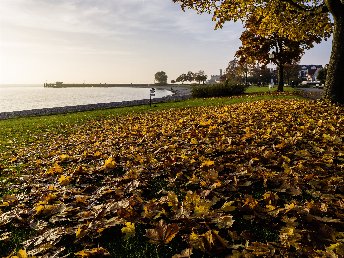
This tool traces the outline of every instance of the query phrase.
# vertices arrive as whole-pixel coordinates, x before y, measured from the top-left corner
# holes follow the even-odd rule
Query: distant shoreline
[[[118,102],[102,103],[81,105],[47,108],[27,110],[7,112],[0,112],[0,120],[23,117],[38,116],[51,115],[72,113],[77,112],[89,111],[103,109],[107,109],[121,107],[126,107],[144,105],[149,105],[150,99],[143,99],[141,100],[126,101]],[[183,85],[179,85],[175,87],[172,85],[164,86],[152,85],[153,87],[148,87],[146,84],[146,88],[152,88],[163,89],[168,90],[173,92],[173,95],[168,96],[160,98],[154,98],[152,101],[153,104],[168,102],[178,101],[185,100],[191,98],[191,88],[187,86]]]
[[[67,83],[58,82],[54,83],[44,83],[43,86],[47,88],[62,88],[83,87],[98,87],[102,88],[113,87],[119,87],[138,88],[153,88],[166,89],[176,87],[184,86],[185,85],[177,84],[158,85],[156,84],[112,84],[102,83]]]

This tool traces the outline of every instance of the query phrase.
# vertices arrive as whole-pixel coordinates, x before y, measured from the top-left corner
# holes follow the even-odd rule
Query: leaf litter
[[[2,156],[8,160],[1,165],[2,173],[11,174],[17,165],[21,167],[21,174],[9,188],[16,189],[15,193],[2,196],[0,200],[0,241],[9,241],[13,227],[35,231],[27,240],[21,243],[21,250],[8,255],[15,257],[107,257],[112,255],[101,244],[100,238],[114,228],[114,237],[129,239],[135,236],[137,226],[144,228],[146,240],[159,246],[180,243],[180,250],[175,250],[175,257],[189,257],[199,253],[211,255],[235,257],[268,256],[322,256],[339,257],[344,255],[344,179],[344,121],[343,108],[325,103],[302,100],[280,99],[237,104],[228,106],[173,109],[156,112],[115,117],[110,119],[92,120],[64,134],[52,134],[27,146],[15,147]],[[70,244],[75,247],[71,253]]]

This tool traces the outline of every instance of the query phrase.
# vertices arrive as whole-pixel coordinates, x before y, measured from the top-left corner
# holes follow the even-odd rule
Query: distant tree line
[[[279,74],[279,67],[277,67],[277,70],[271,69],[266,67],[265,65],[261,66],[258,64],[248,64],[241,62],[237,58],[229,62],[224,74],[220,79],[222,81],[228,81],[239,84],[243,84],[248,85],[252,84],[257,85],[268,85],[273,80],[274,84],[278,82]],[[301,82],[301,80],[299,77],[299,66],[297,62],[292,64],[283,64],[283,71],[284,83],[289,84],[287,85],[295,86]]]
[[[207,78],[207,76],[203,70],[201,70],[195,73],[191,71],[187,72],[189,73],[184,73],[178,76],[176,80],[173,82],[177,82],[177,83],[181,82],[182,84],[185,82],[189,82],[191,83],[195,81],[199,84],[203,83],[204,84],[206,82]]]

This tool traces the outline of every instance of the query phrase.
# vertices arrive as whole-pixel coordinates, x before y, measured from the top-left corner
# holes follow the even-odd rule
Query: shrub
[[[193,87],[192,90],[192,96],[196,98],[218,97],[229,96],[238,95],[244,93],[246,86],[241,84],[231,82],[229,81],[225,81],[227,82],[217,84],[205,85],[198,85]]]

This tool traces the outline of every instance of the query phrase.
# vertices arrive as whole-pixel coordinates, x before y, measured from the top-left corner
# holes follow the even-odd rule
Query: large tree
[[[264,36],[259,35],[258,31],[259,29],[259,25],[265,17],[252,16],[246,21],[245,26],[246,30],[242,34],[240,38],[242,45],[236,53],[236,55],[242,64],[249,64],[258,62],[260,65],[264,66],[271,62],[278,66],[278,91],[283,91],[285,72],[286,65],[290,65],[299,61],[304,53],[304,50],[313,47],[313,43],[321,43],[321,37],[317,34],[309,33],[307,38],[296,40],[292,40],[287,37],[279,35],[278,31],[272,31],[268,34]]]
[[[325,94],[325,98],[340,103],[344,103],[344,0],[241,0],[172,0],[178,3],[184,8],[191,8],[201,12],[213,13],[213,20],[216,21],[216,28],[221,28],[226,21],[236,21],[240,20],[245,24],[248,18],[253,16],[264,17],[260,24],[257,32],[261,36],[271,35],[271,31],[277,31],[279,35],[295,41],[306,39],[310,33],[326,38],[329,32],[333,32],[333,38],[332,49],[326,81]]]
[[[155,76],[155,83],[161,85],[166,85],[167,83],[168,76],[167,75],[164,71],[160,71],[156,73]]]
[[[234,59],[230,61],[229,62],[225,72],[224,77],[223,79],[231,81],[238,83],[245,83],[246,85],[248,72],[248,68],[247,66],[240,63],[238,59]]]

